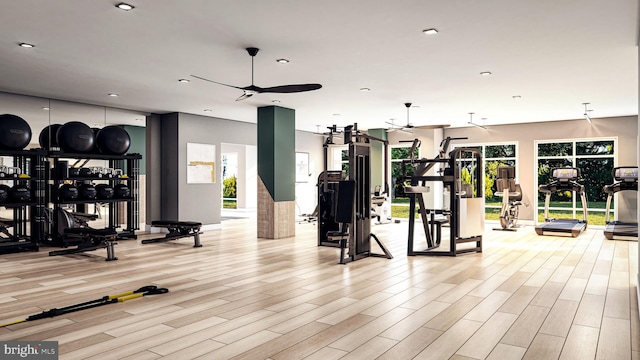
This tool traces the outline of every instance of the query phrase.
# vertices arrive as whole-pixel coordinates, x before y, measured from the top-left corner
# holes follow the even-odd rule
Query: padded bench
[[[165,237],[141,240],[143,244],[169,241],[186,237],[193,236],[194,238],[194,247],[202,247],[199,236],[202,223],[198,222],[184,221],[157,220],[150,223],[154,227],[166,228],[169,232]]]
[[[118,235],[116,231],[110,228],[104,229],[80,228],[68,228],[63,231],[68,238],[76,238],[82,240],[77,244],[77,248],[60,250],[48,252],[50,256],[79,253],[82,252],[91,251],[103,248],[106,248],[107,252],[107,256],[106,261],[118,260],[116,259],[114,247]]]

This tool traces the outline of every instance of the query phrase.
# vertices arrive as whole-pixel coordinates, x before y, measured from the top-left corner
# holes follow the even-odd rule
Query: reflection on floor
[[[223,208],[221,211],[221,221],[231,220],[235,219],[256,218],[257,210],[255,209],[227,209]]]
[[[576,239],[536,235],[532,226],[513,232],[486,230],[483,253],[451,257],[406,257],[407,223],[378,225],[371,228],[394,255],[394,259],[368,258],[345,265],[337,265],[339,249],[317,246],[316,225],[307,223],[296,224],[296,237],[280,239],[258,239],[255,219],[227,220],[222,228],[202,233],[202,248],[193,248],[192,238],[145,245],[135,240],[120,241],[116,248],[119,261],[104,262],[105,250],[75,255],[48,257],[46,248],[38,252],[0,255],[0,323],[18,319],[55,307],[60,307],[150,285],[169,288],[169,293],[0,328],[0,340],[48,340],[60,342],[60,359],[394,359],[640,359],[640,327],[637,298],[638,242],[605,240],[602,230],[589,229]],[[416,244],[425,244],[416,235]]]

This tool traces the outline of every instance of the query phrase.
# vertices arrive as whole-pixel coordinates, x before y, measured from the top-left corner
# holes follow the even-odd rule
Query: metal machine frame
[[[482,238],[484,231],[484,201],[482,185],[483,177],[481,173],[482,156],[477,149],[469,148],[460,148],[452,150],[447,156],[446,151],[451,141],[465,138],[452,138],[448,137],[441,142],[439,154],[433,159],[417,159],[413,157],[414,151],[420,144],[419,140],[415,139],[412,146],[410,159],[402,161],[403,180],[410,183],[405,188],[405,192],[410,196],[408,243],[407,255],[446,256],[455,256],[467,253],[482,253]],[[429,182],[442,182],[445,189],[449,189],[449,202],[441,209],[428,209],[425,204],[423,194],[430,191]],[[427,248],[422,250],[415,250],[414,245],[416,201],[418,201],[420,214],[426,238]],[[463,162],[470,162],[475,165],[471,167],[472,184],[462,184],[460,165]],[[441,245],[442,231],[442,225],[450,223],[449,238],[449,250],[436,250]],[[439,175],[427,175],[428,170],[439,164],[444,166]],[[476,243],[470,248],[461,248],[457,246],[464,243]],[[413,168],[413,175],[408,175],[408,167]]]
[[[385,246],[371,230],[371,201],[370,160],[370,141],[377,141],[383,143],[385,147],[385,180],[388,175],[386,156],[388,144],[386,140],[380,139],[358,131],[356,124],[345,127],[344,134],[344,143],[349,145],[349,180],[355,181],[355,194],[353,202],[353,212],[352,219],[345,231],[340,230],[338,222],[332,220],[326,213],[332,211],[326,207],[338,205],[326,200],[335,194],[337,184],[342,177],[342,172],[332,171],[327,170],[328,164],[328,151],[329,145],[333,144],[333,137],[337,133],[336,126],[332,127],[324,144],[324,170],[319,178],[318,187],[319,197],[318,246],[348,247],[347,257],[341,256],[339,263],[343,264],[370,256],[394,258]],[[385,254],[376,254],[371,251],[370,242],[373,238]],[[337,239],[327,236],[327,232],[342,232],[348,239]],[[388,191],[388,184],[385,184],[385,191]]]

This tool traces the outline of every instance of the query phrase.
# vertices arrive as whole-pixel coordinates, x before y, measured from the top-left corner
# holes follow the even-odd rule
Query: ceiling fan
[[[404,104],[407,110],[407,124],[403,127],[399,127],[392,122],[386,122],[392,126],[386,131],[391,132],[397,130],[410,133],[410,129],[422,129],[426,130],[444,128],[451,126],[449,124],[433,125],[427,125],[415,126],[410,123],[409,118],[409,110],[412,104],[412,103],[408,102]]]
[[[254,85],[254,58],[260,49],[254,47],[250,47],[245,49],[251,57],[251,66],[252,76],[251,85],[243,87],[236,86],[222,83],[191,74],[191,76],[198,79],[229,87],[243,90],[244,92],[236,101],[244,100],[256,94],[263,93],[293,93],[310,91],[320,89],[323,85],[314,83],[306,84],[296,84],[267,87],[259,87]]]

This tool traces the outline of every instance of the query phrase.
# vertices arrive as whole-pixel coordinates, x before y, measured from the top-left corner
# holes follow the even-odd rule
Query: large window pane
[[[409,218],[409,199],[404,190],[404,183],[402,175],[402,160],[409,159],[411,158],[411,146],[404,147],[394,147],[390,149],[391,161],[391,191],[392,213],[392,217],[397,218]],[[407,176],[412,176],[414,173],[412,166],[406,166],[405,171]],[[415,148],[413,155],[414,158],[419,158],[419,149]]]
[[[552,168],[572,166],[572,160],[568,158],[563,159],[538,159],[538,185],[548,184],[552,181],[550,177]],[[554,201],[564,203],[568,202],[572,204],[572,195],[571,191],[567,191],[561,192],[557,191],[552,194],[551,200]],[[544,202],[545,198],[545,194],[539,191],[538,196],[539,201]]]
[[[394,160],[398,160],[409,159],[410,157],[410,153],[411,147],[393,147],[395,148],[391,148],[391,159]],[[417,158],[419,157],[419,150],[417,147],[414,151],[414,157]]]
[[[505,145],[490,145],[486,146],[485,153],[485,158],[500,158],[515,157],[515,144],[509,144]]]
[[[549,183],[549,175],[552,168],[568,166],[579,168],[581,172],[581,176],[577,182],[584,185],[590,224],[597,225],[604,225],[604,212],[607,196],[603,189],[604,185],[612,183],[611,173],[614,162],[614,152],[615,140],[596,140],[542,144],[538,144],[538,185]],[[572,208],[578,219],[582,219],[582,204],[578,194],[572,194],[568,191],[559,191],[551,196],[550,208]],[[538,197],[539,221],[544,204],[544,194],[540,193]],[[575,148],[575,154],[572,153],[571,148]],[[560,215],[565,214],[561,211]]]
[[[603,158],[577,158],[577,167],[581,169],[582,176],[584,180],[585,191],[587,198],[591,202],[603,202],[602,206],[598,205],[592,207],[604,208],[604,202],[606,201],[607,195],[604,191],[604,185],[612,183],[612,174],[614,159],[610,157]]]
[[[589,141],[587,142],[576,142],[576,155],[614,155],[614,141]]]
[[[573,145],[570,141],[565,143],[550,143],[538,144],[538,157],[551,156],[562,156],[573,155]]]

